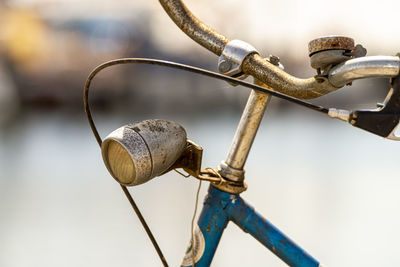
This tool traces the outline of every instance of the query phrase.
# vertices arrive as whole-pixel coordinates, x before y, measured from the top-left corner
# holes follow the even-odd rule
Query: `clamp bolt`
[[[220,73],[225,73],[232,69],[232,64],[227,60],[223,60],[221,61],[220,61],[218,65],[218,69]]]
[[[279,57],[274,55],[270,55],[268,60],[269,60],[270,63],[276,66],[279,66],[280,62],[280,58]]]

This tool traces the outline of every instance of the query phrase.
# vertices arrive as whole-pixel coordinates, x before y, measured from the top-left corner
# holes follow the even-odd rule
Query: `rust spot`
[[[286,245],[286,242],[284,240],[280,240],[280,242],[284,245]]]
[[[211,231],[211,222],[209,221],[207,225],[206,231],[209,232]]]
[[[318,52],[327,50],[338,49],[349,50],[353,50],[355,46],[354,41],[352,38],[341,36],[326,36],[328,37],[323,37],[315,39],[309,42],[308,46],[309,54],[310,56]]]
[[[163,125],[162,122],[155,120],[149,120],[148,122],[147,120],[144,126],[148,128],[150,131],[155,132],[165,132],[166,130]]]

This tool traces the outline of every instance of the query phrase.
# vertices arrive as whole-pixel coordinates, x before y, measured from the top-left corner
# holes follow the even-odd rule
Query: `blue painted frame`
[[[196,238],[194,244],[187,250],[186,257],[190,258],[192,248],[197,253],[202,253],[196,256],[196,267],[207,266],[211,264],[213,257],[217,248],[223,232],[229,221],[233,222],[243,230],[250,234],[286,263],[290,266],[302,266],[306,267],[311,266],[315,267],[320,266],[319,262],[315,259],[286,236],[278,229],[256,212],[253,207],[248,204],[238,195],[228,193],[221,191],[210,185],[208,190],[208,194],[205,199],[203,208],[198,221],[198,226],[200,230],[196,235],[203,235]],[[198,243],[203,241],[203,245]],[[183,266],[193,266],[190,264]]]

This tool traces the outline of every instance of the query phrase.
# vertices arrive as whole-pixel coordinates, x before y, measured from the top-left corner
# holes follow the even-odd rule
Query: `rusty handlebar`
[[[242,66],[243,72],[254,77],[276,91],[298,98],[305,99],[315,98],[336,90],[340,88],[334,86],[327,80],[318,80],[314,77],[305,79],[295,77],[287,73],[260,56],[259,54],[252,54],[245,58]],[[194,16],[181,0],[158,0],[166,12],[179,28],[195,41],[215,54],[220,56],[226,44],[232,40],[217,32]]]

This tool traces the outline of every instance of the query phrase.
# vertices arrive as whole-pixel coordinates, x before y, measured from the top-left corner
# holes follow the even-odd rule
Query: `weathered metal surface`
[[[222,161],[219,165],[217,170],[221,176],[232,181],[243,181],[245,172],[243,169],[236,169],[228,165],[226,161]],[[234,149],[232,145],[230,150]]]
[[[228,179],[222,176],[219,171],[211,168],[207,168],[203,170],[202,170],[199,176],[196,177],[197,179],[210,182],[211,184],[222,191],[233,194],[239,194],[247,190],[247,185],[243,180],[239,182],[236,182]]]
[[[297,245],[272,224],[256,212],[253,207],[246,203],[239,195],[226,193],[217,189],[213,186],[210,186],[204,203],[204,207],[198,221],[198,225],[202,235],[205,244],[197,244],[197,248],[205,247],[200,256],[196,253],[197,260],[195,265],[196,267],[205,266],[210,266],[217,247],[223,232],[229,221],[233,221],[237,225],[245,232],[250,234],[281,259],[290,266],[315,267],[319,266],[319,262]],[[192,266],[190,260],[184,266]],[[191,253],[190,249],[187,253]]]
[[[230,200],[230,194],[218,190],[210,186],[208,192],[208,194],[205,199],[203,208],[198,220],[198,226],[201,232],[202,238],[198,239],[204,240],[204,244],[195,244],[189,245],[189,248],[186,253],[185,258],[188,258],[194,249],[195,260],[198,258],[195,265],[196,267],[205,266],[210,266],[223,232],[229,221],[229,215],[225,209]],[[192,266],[192,262],[184,259],[182,266]],[[203,245],[205,248],[200,255],[199,250]]]
[[[151,176],[154,177],[159,175],[167,169],[176,161],[183,151],[186,145],[186,133],[183,127],[178,124],[177,123],[165,120],[147,120],[127,126],[137,132],[143,139],[148,147],[152,158],[152,171]]]
[[[187,140],[186,146],[184,150],[179,158],[167,171],[167,172],[173,169],[179,168],[183,168],[188,174],[194,177],[198,177],[200,174],[201,170],[202,158],[203,148],[192,141],[191,140]]]
[[[238,77],[236,76],[242,74],[242,64],[245,58],[249,55],[255,53],[259,53],[254,47],[247,43],[243,41],[239,40],[233,40],[226,44],[222,53],[218,60],[218,68],[219,72],[232,77]]]
[[[320,81],[313,77],[306,79],[297,78],[287,73],[263,58],[259,55],[255,54],[247,57],[244,61],[242,67],[244,73],[251,75],[261,81],[268,86],[279,92],[283,93],[287,95],[302,99],[310,99],[319,97],[339,89],[339,88],[332,85],[326,80]]]
[[[152,162],[151,155],[142,137],[135,131],[125,126],[110,133],[102,142],[102,150],[103,160],[112,177],[120,183],[124,185],[135,185],[143,183],[147,181],[147,178],[151,176],[152,168]],[[116,158],[119,156],[111,153],[110,154],[109,145],[114,142],[119,143],[129,153],[131,161],[129,162],[119,160],[119,165],[111,158]],[[115,170],[125,167],[122,165],[128,165],[133,164],[134,171],[128,175],[128,173],[123,177],[119,176],[119,172]],[[133,154],[128,151],[134,151],[134,154]]]
[[[318,70],[323,70],[330,66],[335,65],[336,65],[352,58],[351,57],[346,55],[345,54],[345,50],[338,50],[334,49],[336,50],[327,50],[323,51],[313,54],[310,58],[311,67]]]
[[[225,209],[229,216],[230,221],[232,221],[245,232],[250,234],[284,262],[290,266],[297,267],[318,267],[320,263],[294,242],[277,228],[255,211],[253,207],[245,202],[239,195],[230,195],[229,202]]]
[[[226,37],[220,34],[210,27],[202,22],[191,13],[183,3],[182,1],[178,0],[159,0],[160,4],[162,5],[166,12],[179,28],[195,41],[212,52],[220,56],[225,46],[230,40]]]
[[[309,56],[312,56],[313,54],[322,51],[335,49],[333,50],[349,50],[347,51],[353,50],[355,45],[353,39],[348,37],[340,36],[326,36],[328,37],[323,37],[315,39],[309,42],[308,46]]]
[[[400,60],[398,56],[369,56],[349,60],[334,67],[329,71],[329,80],[332,85],[339,87],[341,87],[357,79],[375,77],[394,77],[398,75],[400,66]]]
[[[138,123],[124,126],[116,130],[106,137],[102,144],[102,153],[104,162],[111,175],[120,183],[124,185],[131,186],[141,184],[165,172],[181,155],[186,145],[186,131],[178,124],[173,122],[162,120],[146,120]],[[109,145],[116,141],[126,152],[119,151],[130,155],[130,160],[120,160],[116,161],[110,158],[121,156],[115,153],[110,155]],[[130,170],[130,173],[118,171],[120,168]],[[119,176],[118,174],[124,174],[124,177]],[[130,168],[129,164],[133,164]]]
[[[306,99],[315,98],[321,96],[338,89],[339,88],[333,86],[327,81],[319,81],[314,78],[305,79],[297,78],[283,71],[266,60],[259,55],[255,54],[247,57],[244,61],[242,67],[243,72],[253,76],[267,85],[277,91],[297,98]],[[219,56],[220,56],[225,46],[231,40],[220,34],[196,18],[186,7],[180,0],[159,0],[164,9],[179,28],[195,41]]]
[[[266,108],[267,104],[270,99],[270,95],[258,92],[252,90],[249,97],[241,118],[238,127],[234,136],[230,150],[225,161],[220,165],[219,169],[222,176],[233,181],[243,181],[244,177],[244,172],[241,172],[243,169],[250,150]],[[233,173],[232,169],[239,170]]]
[[[213,186],[218,189],[224,192],[232,194],[240,194],[247,190],[248,186],[247,183],[246,183],[243,181],[239,183],[234,183],[225,180],[225,182],[219,183],[212,183]]]
[[[361,44],[357,44],[354,48],[354,49],[349,52],[346,52],[346,55],[350,56],[354,58],[361,57],[363,57],[367,55],[367,49],[362,46]]]

